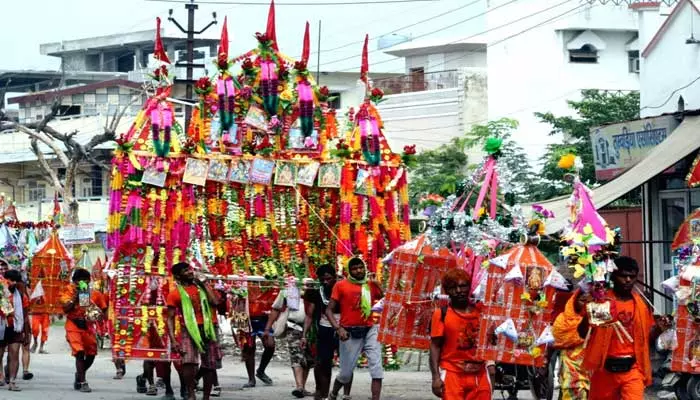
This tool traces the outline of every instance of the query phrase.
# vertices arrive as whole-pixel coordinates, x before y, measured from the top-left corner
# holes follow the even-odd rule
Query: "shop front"
[[[641,198],[643,239],[632,241],[623,237],[623,243],[641,246],[642,260],[637,260],[644,265],[643,282],[658,291],[654,293],[653,302],[659,312],[671,312],[673,303],[661,290],[661,282],[673,275],[675,259],[671,250],[671,243],[678,228],[688,215],[700,206],[700,188],[689,187],[686,179],[700,148],[700,110],[673,115],[667,115],[600,127],[591,129],[593,150],[596,167],[596,174],[599,179],[611,179],[593,190],[593,198],[597,208],[603,208],[628,193],[641,188]],[[548,233],[558,232],[564,227],[569,216],[568,198],[558,198],[540,204],[556,213],[557,219],[548,225]]]

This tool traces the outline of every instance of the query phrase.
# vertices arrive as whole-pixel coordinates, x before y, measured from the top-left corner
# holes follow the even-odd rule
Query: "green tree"
[[[455,137],[450,142],[433,149],[420,152],[416,157],[417,165],[410,173],[409,195],[411,208],[416,209],[422,196],[429,194],[438,194],[445,197],[455,193],[457,186],[467,177],[469,161],[466,152],[469,139],[462,137]]]
[[[523,149],[512,140],[511,135],[512,131],[517,128],[518,122],[511,119],[504,118],[496,121],[490,121],[484,125],[476,125],[467,134],[462,137],[453,138],[449,143],[432,150],[423,151],[417,155],[417,165],[410,173],[409,195],[412,208],[416,209],[421,197],[428,194],[438,194],[445,197],[455,193],[462,183],[469,179],[473,170],[477,167],[476,160],[468,160],[467,150],[474,148],[481,148],[487,138],[496,136],[503,139],[501,159],[505,165],[502,171],[508,175],[502,178],[507,178],[512,187],[517,202],[525,200],[530,192],[530,183],[532,179],[532,171],[527,158]]]
[[[550,112],[543,113],[539,112],[534,113],[541,121],[550,124],[552,128],[550,135],[563,134],[564,138],[563,142],[548,145],[545,155],[541,159],[543,166],[539,181],[535,188],[536,196],[535,200],[544,200],[570,193],[571,186],[562,182],[564,171],[556,167],[561,156],[568,153],[573,153],[582,158],[583,168],[581,172],[581,180],[589,185],[593,185],[597,182],[595,178],[595,171],[590,134],[591,128],[602,125],[637,119],[639,115],[639,92],[627,92],[629,93],[592,90],[581,90],[582,99],[578,101],[568,101],[569,107],[576,112],[577,116],[556,116]]]
[[[497,137],[503,140],[501,148],[501,153],[498,158],[499,162],[499,166],[501,186],[509,187],[508,192],[513,195],[515,203],[520,203],[529,200],[532,192],[533,171],[526,154],[524,150],[512,137],[512,133],[519,125],[518,121],[507,118],[502,118],[495,121],[490,121],[485,125],[480,125],[474,126],[469,135],[472,139],[469,145],[473,147],[477,146],[479,147],[483,146],[485,140],[490,137]]]

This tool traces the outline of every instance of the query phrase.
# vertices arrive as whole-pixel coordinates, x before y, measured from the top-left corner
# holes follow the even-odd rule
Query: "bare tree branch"
[[[69,163],[69,160],[64,151],[59,147],[58,143],[48,138],[44,135],[40,133],[28,128],[21,124],[17,124],[17,129],[22,132],[30,136],[34,140],[38,140],[45,144],[54,151],[54,152],[63,165],[67,167]],[[37,151],[39,150],[37,145]]]
[[[56,172],[49,164],[43,154],[39,148],[37,138],[32,137],[30,145],[32,150],[37,157],[38,161],[42,168],[49,176],[55,189],[61,194],[63,195],[65,191]]]

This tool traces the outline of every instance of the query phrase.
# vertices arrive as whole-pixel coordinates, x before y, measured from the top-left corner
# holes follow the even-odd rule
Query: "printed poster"
[[[167,175],[167,171],[158,171],[158,169],[153,166],[145,168],[142,178],[142,183],[147,184],[154,186],[161,187],[161,188],[165,186]]]
[[[320,164],[317,162],[312,162],[300,166],[297,173],[296,182],[298,184],[306,186],[313,186]]]
[[[247,184],[249,181],[249,175],[251,168],[251,163],[249,160],[239,159],[237,160],[233,160],[230,170],[229,181],[238,183]]]
[[[282,186],[295,186],[295,180],[297,169],[296,164],[289,162],[282,161],[278,161],[277,164],[275,174],[275,185]]]
[[[223,183],[227,182],[229,173],[229,165],[227,160],[223,160],[211,159],[209,165],[209,170],[207,179]]]
[[[193,184],[193,185],[204,186],[206,182],[208,172],[209,164],[207,160],[202,160],[194,158],[188,158],[186,162],[185,170],[183,178],[183,182]]]
[[[260,158],[256,158],[252,161],[249,177],[249,182],[255,184],[260,184],[267,185],[271,184],[272,177],[275,167],[275,161]]]
[[[325,188],[339,188],[341,184],[342,165],[339,163],[325,163],[320,165],[318,176],[318,186]]]

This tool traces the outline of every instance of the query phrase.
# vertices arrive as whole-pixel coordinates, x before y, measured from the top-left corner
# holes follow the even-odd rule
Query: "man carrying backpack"
[[[490,400],[492,390],[489,375],[495,374],[495,367],[476,357],[479,330],[480,304],[471,304],[470,299],[471,278],[463,269],[451,269],[442,277],[442,287],[450,298],[450,307],[436,309],[433,315],[431,325],[430,366],[432,377],[432,390],[434,395],[445,400]]]

